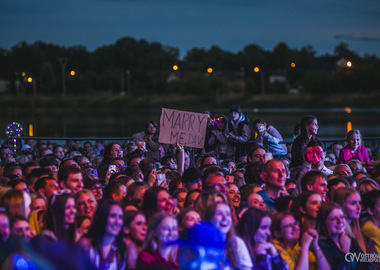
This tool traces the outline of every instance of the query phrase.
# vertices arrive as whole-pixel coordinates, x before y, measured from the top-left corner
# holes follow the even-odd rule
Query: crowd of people
[[[22,140],[16,146],[5,141],[0,150],[0,264],[5,269],[243,269],[380,269],[380,159],[372,149],[364,147],[359,129],[347,132],[344,145],[334,144],[327,151],[323,142],[317,138],[318,120],[313,116],[304,116],[295,130],[297,135],[292,144],[285,145],[278,129],[260,119],[249,121],[238,106],[233,106],[227,115],[214,115],[208,124],[204,149],[190,149],[178,144],[164,145],[157,142],[158,124],[148,120],[145,130],[132,136],[133,140],[123,143],[85,142],[69,140],[63,145],[39,140]]]

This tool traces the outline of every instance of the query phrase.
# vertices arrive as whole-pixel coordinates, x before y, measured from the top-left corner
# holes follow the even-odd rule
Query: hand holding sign
[[[198,148],[204,148],[205,135],[206,133],[208,115],[199,113],[189,112],[162,108],[162,112],[160,122],[160,127],[159,142],[169,144],[179,144],[183,146]]]

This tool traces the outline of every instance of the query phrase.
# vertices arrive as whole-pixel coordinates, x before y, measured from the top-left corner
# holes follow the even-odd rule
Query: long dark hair
[[[306,143],[306,145],[309,140],[309,135],[308,126],[315,120],[317,120],[317,118],[313,116],[309,115],[305,115],[301,120],[300,125],[300,135]],[[314,134],[312,138],[310,140],[314,139]]]
[[[46,222],[47,229],[51,230],[55,235],[59,239],[63,239],[71,242],[75,242],[75,224],[69,224],[68,230],[65,227],[65,206],[67,201],[71,198],[73,199],[75,205],[75,199],[73,195],[69,193],[65,193],[61,195],[54,195],[52,202],[50,202],[47,213]]]
[[[343,211],[339,205],[334,202],[328,201],[330,202],[327,202],[323,203],[319,209],[317,219],[316,227],[320,237],[329,237],[329,231],[326,225],[326,222],[327,218],[331,212],[335,209],[339,209]]]
[[[161,191],[165,191],[169,193],[167,189],[164,188],[159,186],[155,186],[148,189],[145,192],[142,204],[141,209],[147,219],[147,223],[149,224],[150,219],[157,211],[158,205],[158,201],[157,194]]]
[[[254,247],[256,244],[254,238],[257,231],[260,226],[261,222],[264,217],[270,217],[270,215],[265,211],[256,208],[250,207],[243,215],[236,229],[237,229],[238,235],[244,240],[247,245],[248,249],[250,253],[251,257],[254,257]]]
[[[100,253],[102,243],[106,232],[106,228],[108,221],[109,214],[111,210],[112,206],[117,205],[122,209],[121,205],[117,202],[111,199],[105,199],[99,206],[95,214],[94,219],[90,228],[86,236],[91,239],[91,244],[98,252],[101,257],[101,251]],[[114,243],[117,249],[116,253],[116,257],[118,262],[118,266],[123,265],[123,261],[125,261],[126,248],[123,239],[123,229],[121,229],[119,233],[115,238]]]

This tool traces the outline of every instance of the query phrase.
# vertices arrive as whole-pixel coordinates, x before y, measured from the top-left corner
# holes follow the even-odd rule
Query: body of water
[[[0,126],[4,131],[7,125],[13,121],[21,123],[24,128],[24,135],[29,136],[29,124],[33,125],[33,135],[39,137],[129,137],[134,133],[138,132],[144,129],[147,120],[152,120],[159,121],[161,112],[160,108],[144,110],[129,111],[126,107],[119,110],[112,110],[112,112],[102,111],[95,111],[89,112],[83,111],[79,112],[77,111],[61,113],[39,114],[24,114],[10,113],[1,117]],[[243,112],[249,117],[250,121],[259,118],[274,126],[282,135],[285,140],[292,140],[294,126],[299,123],[302,117],[306,115],[313,115],[317,117],[319,123],[318,138],[344,138],[347,131],[347,123],[351,122],[352,128],[359,129],[362,133],[363,137],[380,137],[380,109],[351,108],[307,109],[275,109],[243,108]],[[214,113],[227,115],[229,108],[223,110],[209,110],[212,114]]]

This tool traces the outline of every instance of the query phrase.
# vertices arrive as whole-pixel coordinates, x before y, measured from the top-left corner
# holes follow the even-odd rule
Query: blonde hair
[[[148,229],[143,248],[152,253],[158,250],[158,241],[157,234],[158,228],[163,220],[168,217],[171,218],[177,222],[177,220],[174,215],[164,212],[159,212],[155,214],[154,214],[149,223]],[[174,245],[170,252],[169,258],[171,262],[176,262],[177,254],[177,250]]]
[[[9,190],[2,196],[1,201],[1,205],[5,207],[10,217],[20,216],[26,218],[27,218],[27,214],[24,196],[22,191],[16,190]]]
[[[356,220],[352,220],[352,223],[350,224],[347,223],[346,229],[346,233],[353,238],[357,240],[360,247],[363,251],[365,254],[367,249],[365,243],[360,227],[359,221],[358,219]],[[347,198],[351,195],[355,193],[358,193],[360,197],[360,192],[348,187],[342,187],[340,188],[339,188],[335,191],[333,201],[339,205],[342,209],[344,212],[344,204]]]

